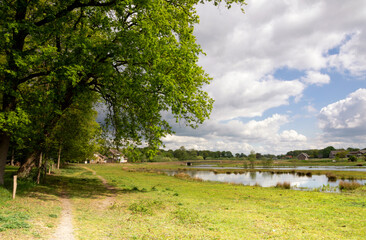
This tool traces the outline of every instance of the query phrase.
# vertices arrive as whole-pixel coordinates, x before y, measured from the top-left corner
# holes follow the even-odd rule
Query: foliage
[[[84,96],[86,99],[73,104],[64,112],[52,131],[51,136],[48,140],[48,147],[56,152],[57,152],[60,147],[62,151],[62,160],[68,162],[82,162],[92,157],[93,153],[99,150],[99,144],[97,141],[100,135],[101,131],[99,124],[95,121],[97,113],[93,108],[96,98],[93,96]],[[54,160],[58,157],[54,152]]]
[[[360,187],[362,187],[360,186],[362,185],[357,182],[351,181],[353,182],[341,181],[339,183],[339,189],[342,190],[354,190]]]
[[[99,0],[41,1],[31,1],[19,0],[2,2],[0,6],[0,93],[1,99],[0,118],[0,143],[7,147],[11,137],[28,123],[27,115],[22,113],[26,110],[35,117],[27,135],[31,152],[42,151],[47,137],[56,125],[64,111],[74,103],[84,101],[79,97],[85,93],[96,92],[108,109],[105,130],[114,137],[117,144],[125,145],[147,143],[152,149],[151,155],[161,144],[161,138],[172,132],[171,127],[162,117],[163,112],[171,112],[177,121],[183,120],[185,124],[195,128],[207,118],[211,112],[213,101],[201,88],[211,80],[197,63],[198,57],[202,52],[193,35],[193,26],[199,22],[194,5],[205,1],[198,0],[190,1],[185,0],[173,1],[154,0],[140,1]],[[244,0],[206,0],[217,5],[223,1],[229,9],[233,3],[244,4]],[[5,164],[7,154],[2,154],[0,161]],[[3,177],[3,169],[0,169],[0,181]],[[37,134],[41,128],[43,134]]]
[[[322,154],[323,158],[328,158],[330,154],[330,152],[336,150],[333,146],[329,146],[325,148],[320,151]]]
[[[252,150],[248,156],[248,159],[250,163],[250,167],[253,168],[254,168],[255,161],[256,159],[256,155],[254,150]]]
[[[336,173],[335,175],[333,172],[329,172],[327,173],[326,174],[327,179],[328,177],[328,181],[333,182],[335,182],[337,179]]]
[[[348,161],[352,162],[356,162],[357,161],[357,157],[353,155],[351,155],[350,157],[349,155]]]
[[[342,152],[337,152],[335,156],[335,157],[339,159],[340,158],[345,158],[346,156],[349,152],[350,151],[340,151]]]
[[[290,189],[291,187],[291,186],[290,182],[286,182],[286,181],[282,183],[280,182],[278,182],[275,187],[277,188]]]

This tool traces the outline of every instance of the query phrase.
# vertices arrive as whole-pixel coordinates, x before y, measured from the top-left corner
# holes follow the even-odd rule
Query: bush
[[[340,181],[339,184],[339,189],[342,190],[353,190],[358,188],[361,187],[361,184],[357,182],[353,181],[352,182]]]
[[[355,162],[357,161],[357,157],[353,155],[351,155],[348,159],[348,161]]]
[[[337,180],[337,176],[333,173],[332,172],[328,172],[327,174],[326,172],[326,176],[328,179],[328,181],[333,182]]]
[[[290,189],[291,187],[291,186],[290,182],[284,182],[282,183],[278,182],[275,187],[277,188]]]

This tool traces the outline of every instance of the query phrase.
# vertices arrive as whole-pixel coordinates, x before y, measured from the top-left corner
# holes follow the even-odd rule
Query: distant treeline
[[[354,148],[350,147],[346,149],[336,149],[332,146],[329,146],[323,149],[319,149],[301,150],[295,150],[287,152],[286,155],[281,155],[280,158],[290,158],[297,157],[299,154],[304,153],[308,154],[310,158],[328,158],[330,154],[331,151],[341,151],[345,154],[340,154],[342,158],[346,156],[342,156],[348,153],[349,152],[361,150],[358,148]]]
[[[156,162],[173,161],[196,160],[207,160],[230,159],[248,159],[248,155],[241,153],[236,153],[234,154],[230,151],[219,151],[201,150],[187,149],[183,146],[178,149],[174,150],[169,150],[159,149],[157,153],[153,158],[149,158],[148,148],[131,148],[123,150],[124,153],[128,158],[130,162],[142,162],[151,161]],[[285,154],[278,155],[270,154],[264,154],[252,152],[251,154],[255,154],[255,159],[259,160],[274,159],[289,159],[296,158],[299,154],[304,153],[308,154],[310,158],[328,158],[331,151],[336,151],[334,150],[343,151],[338,155],[341,157],[345,157],[346,153],[353,151],[358,151],[358,148],[336,149],[332,146],[329,146],[323,149],[297,150],[290,151]]]
[[[174,150],[169,150],[159,149],[156,155],[152,158],[148,158],[148,148],[138,148],[128,149],[122,150],[130,162],[137,162],[152,161],[156,162],[167,161],[173,161],[196,160],[206,160],[229,159],[247,159],[247,155],[243,153],[236,153],[234,154],[230,151],[219,151],[201,150],[187,149],[183,146],[178,149]],[[272,154],[267,154],[263,155],[260,153],[255,153],[255,159],[273,159],[277,157]]]

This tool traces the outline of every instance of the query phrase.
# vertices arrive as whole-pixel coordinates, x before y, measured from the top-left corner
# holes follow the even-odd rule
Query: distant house
[[[107,163],[107,159],[108,159],[107,157],[97,152],[98,153],[94,153],[94,155],[93,159],[90,160],[90,163],[93,164]]]
[[[336,151],[331,151],[329,155],[329,158],[335,158],[336,154],[342,152],[346,151],[344,150],[334,150]]]
[[[359,150],[357,151],[353,151],[348,153],[347,156],[348,157],[353,156],[360,157],[366,154],[366,150]]]
[[[296,157],[300,160],[308,160],[309,159],[309,155],[305,153],[302,153],[300,154]]]
[[[110,149],[109,152],[110,153],[109,156],[108,163],[127,163],[128,160],[127,157],[125,157],[122,153],[115,149]]]

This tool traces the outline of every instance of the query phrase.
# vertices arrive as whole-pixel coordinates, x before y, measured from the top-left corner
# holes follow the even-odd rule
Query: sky
[[[337,148],[357,147],[366,148],[366,1],[360,0],[345,1],[335,0],[248,0],[244,8],[245,14],[235,5],[228,11],[224,5],[218,7],[208,4],[197,6],[197,12],[200,17],[200,22],[195,28],[194,34],[206,55],[200,56],[199,63],[213,79],[212,83],[204,88],[215,101],[211,117],[197,129],[191,129],[181,124],[172,123],[175,134],[164,138],[165,149],[176,149],[183,145],[186,149],[221,151],[229,151],[248,154],[251,150],[262,153],[283,154],[291,150],[320,149],[329,146]]]

